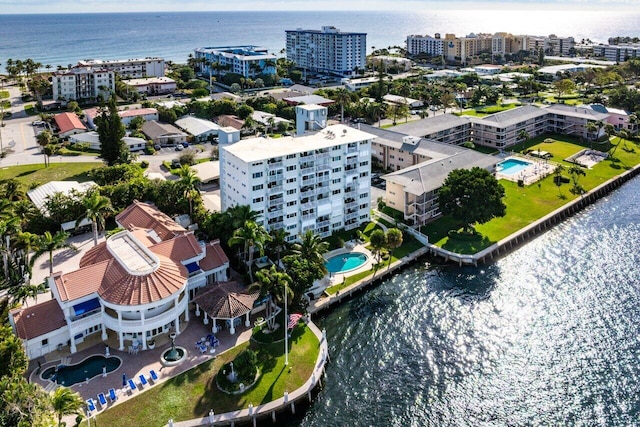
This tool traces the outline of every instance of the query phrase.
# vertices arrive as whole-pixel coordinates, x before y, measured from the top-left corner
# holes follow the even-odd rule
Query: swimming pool
[[[42,379],[49,380],[61,385],[70,386],[87,380],[102,374],[104,366],[107,373],[114,371],[119,368],[122,363],[121,359],[115,356],[107,357],[100,355],[92,355],[77,364],[71,365],[61,365],[45,369],[41,375]]]
[[[343,273],[361,267],[367,261],[368,257],[364,253],[352,252],[354,253],[349,253],[337,255],[330,258],[325,262],[325,266],[330,273]]]
[[[498,168],[498,172],[504,175],[514,175],[520,172],[533,163],[513,158],[509,158],[497,164]]]

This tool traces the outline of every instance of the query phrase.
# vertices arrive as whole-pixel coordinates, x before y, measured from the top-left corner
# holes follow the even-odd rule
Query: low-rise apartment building
[[[277,58],[274,54],[269,54],[266,48],[252,45],[244,45],[242,46],[206,47],[199,48],[195,50],[195,59],[205,59],[202,69],[204,73],[214,76],[223,75],[229,72],[239,74],[246,78],[254,78],[261,74],[276,74],[275,62]]]
[[[165,74],[165,62],[163,58],[155,57],[149,57],[145,58],[116,60],[110,60],[90,59],[79,61],[77,66],[91,68],[108,70],[116,73],[125,79],[152,77],[163,77]]]
[[[284,228],[289,234],[288,240],[293,241],[301,234],[310,230],[324,238],[338,230],[355,228],[370,220],[370,181],[371,141],[374,135],[343,125],[333,125],[313,134],[272,139],[263,137],[243,140],[230,144],[220,144],[221,205],[223,211],[235,205],[248,205],[260,215],[258,221],[268,230]]]
[[[514,145],[519,141],[519,137],[524,130],[531,138],[544,133],[547,131],[547,122],[548,112],[544,109],[533,106],[523,106],[487,116],[483,118],[471,117],[470,119],[473,124],[473,142],[479,145],[497,148],[501,150]]]
[[[104,69],[97,69],[89,67],[75,67],[70,69],[54,72],[52,75],[52,88],[53,98],[55,101],[86,100],[94,100],[100,95],[106,99],[115,89],[115,79],[114,72]]]
[[[471,123],[468,117],[449,114],[442,114],[428,117],[424,119],[413,121],[395,126],[391,129],[396,132],[404,134],[437,141],[449,144],[460,145],[472,139],[471,134]]]
[[[141,94],[154,95],[159,95],[176,92],[175,91],[177,87],[176,81],[168,77],[151,77],[147,78],[131,79],[123,82],[128,86],[129,90],[132,90]]]

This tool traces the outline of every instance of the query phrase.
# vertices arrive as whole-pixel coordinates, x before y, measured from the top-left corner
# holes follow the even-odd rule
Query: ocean
[[[577,41],[584,39],[605,43],[610,36],[640,36],[640,12],[519,10],[430,10],[424,8],[415,12],[345,11],[285,12],[160,12],[136,13],[0,15],[0,67],[3,71],[7,59],[31,59],[54,68],[59,65],[66,66],[83,59],[121,59],[157,56],[176,62],[186,62],[189,54],[199,47],[253,44],[266,47],[278,56],[285,45],[285,30],[301,28],[319,30],[321,26],[332,25],[344,31],[366,32],[368,52],[374,47],[405,46],[406,35],[415,34],[453,33],[460,36],[475,33],[510,32],[514,34],[573,36]]]

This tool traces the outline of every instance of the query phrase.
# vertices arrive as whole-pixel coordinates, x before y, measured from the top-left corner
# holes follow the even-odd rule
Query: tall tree
[[[190,216],[193,216],[193,200],[198,197],[200,194],[197,189],[198,184],[200,183],[200,179],[195,171],[187,164],[183,164],[177,173],[180,177],[179,184],[183,189],[183,193],[184,197],[188,200],[189,206],[189,212]]]
[[[260,255],[262,256],[265,244],[270,238],[264,227],[253,221],[246,221],[243,227],[236,230],[231,238],[229,239],[228,244],[231,247],[238,245],[242,245],[244,249],[243,252],[243,260],[245,260],[248,270],[251,282],[253,283],[253,276],[252,269],[254,252],[258,250]]]
[[[268,296],[266,317],[269,329],[273,330],[275,326],[275,318],[272,314],[274,300],[279,302],[284,300],[285,292],[289,298],[293,298],[293,292],[290,286],[292,281],[290,276],[283,272],[278,271],[274,264],[268,269],[262,269],[256,273],[257,281],[250,286],[250,289],[260,289],[260,297]],[[287,318],[284,322],[287,323]]]
[[[312,230],[307,230],[304,234],[300,236],[301,241],[293,244],[292,249],[292,253],[300,257],[308,260],[318,265],[325,274],[326,274],[325,260],[323,256],[329,249],[329,243],[322,240],[319,235],[314,234]]]
[[[33,263],[37,258],[46,253],[49,255],[49,271],[51,276],[53,273],[53,251],[63,248],[68,248],[76,250],[75,246],[67,242],[69,235],[68,233],[60,231],[53,235],[48,231],[47,231],[38,239],[38,248],[34,256],[31,261]]]
[[[91,191],[82,199],[82,203],[85,210],[83,217],[78,219],[75,226],[79,226],[82,220],[86,218],[90,220],[92,224],[92,229],[94,240],[94,246],[97,246],[99,232],[103,230],[105,226],[105,219],[114,212],[113,207],[109,198],[101,195],[98,191]]]
[[[96,122],[98,129],[99,140],[101,145],[101,155],[106,162],[111,166],[117,163],[123,163],[128,159],[129,153],[127,146],[123,140],[125,133],[125,128],[118,113],[115,95],[112,95],[109,100],[107,109],[102,111],[102,113],[96,118]]]
[[[335,101],[340,105],[341,111],[340,109],[341,115],[341,123],[344,123],[344,109],[345,105],[348,105],[351,100],[350,95],[347,89],[343,87],[335,89]]]
[[[77,414],[81,416],[84,405],[84,401],[78,393],[66,387],[60,387],[51,393],[50,398],[52,408],[57,417],[58,423],[58,427],[62,426],[62,418],[67,415]]]
[[[438,201],[441,212],[446,215],[450,215],[455,219],[462,221],[465,231],[470,232],[473,228],[473,224],[487,222],[495,217],[503,217],[506,213],[506,206],[502,200],[505,194],[504,188],[490,172],[480,167],[474,167],[470,169],[455,169],[448,175],[438,193]]]
[[[388,268],[390,268],[391,262],[393,255],[394,250],[401,246],[403,242],[403,235],[402,231],[397,228],[391,228],[387,230],[385,237],[386,245],[390,250],[390,258]]]
[[[271,253],[271,254],[276,256],[277,264],[280,268],[281,262],[281,254],[287,250],[287,241],[286,239],[289,234],[283,227],[278,229],[274,229],[270,231],[270,239],[267,244],[267,248]]]
[[[383,250],[386,244],[385,234],[382,229],[376,228],[369,237],[369,239],[371,246],[372,252],[376,257],[378,262],[379,262]]]

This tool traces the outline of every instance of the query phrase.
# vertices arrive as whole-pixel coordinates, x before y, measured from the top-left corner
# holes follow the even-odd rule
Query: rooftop
[[[453,127],[467,125],[470,123],[468,118],[449,114],[441,114],[413,121],[395,126],[391,128],[393,131],[407,135],[417,136],[421,137],[442,131],[451,129]]]
[[[61,113],[54,116],[55,122],[61,133],[65,133],[73,130],[78,129],[86,130],[86,126],[81,122],[78,116],[74,113],[64,112],[66,113]]]
[[[262,137],[242,140],[238,142],[221,148],[246,162],[251,162],[270,159],[270,158],[330,147],[338,145],[351,143],[373,139],[374,135],[343,125],[332,125],[319,132],[314,134],[295,137],[283,137],[274,139]]]

